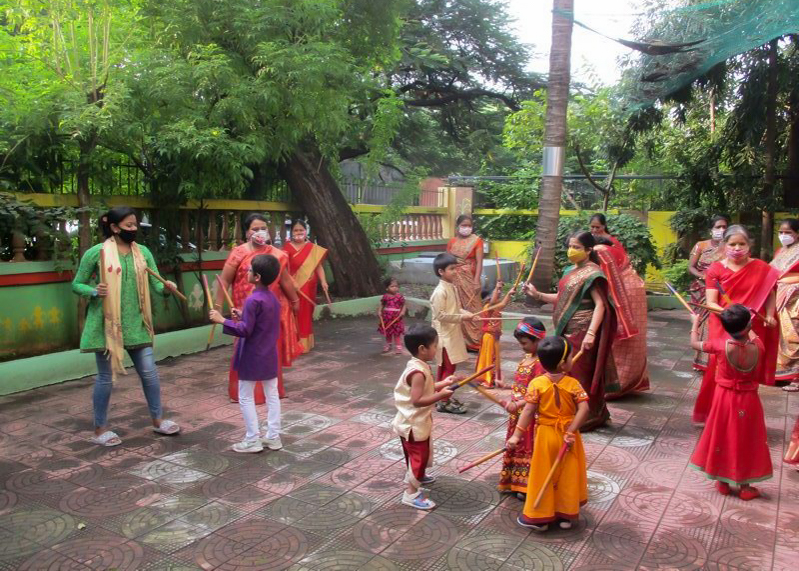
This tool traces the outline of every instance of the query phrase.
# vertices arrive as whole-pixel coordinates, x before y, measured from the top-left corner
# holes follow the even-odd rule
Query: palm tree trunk
[[[563,162],[565,158],[565,153],[567,130],[567,112],[570,78],[570,58],[573,21],[573,0],[553,0],[552,42],[550,56],[544,141],[544,173],[539,200],[539,213],[536,231],[536,239],[542,250],[534,282],[538,289],[545,292],[551,289],[562,189]]]

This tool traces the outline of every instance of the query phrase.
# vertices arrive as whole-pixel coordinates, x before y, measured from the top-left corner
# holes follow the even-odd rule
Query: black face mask
[[[118,235],[120,239],[124,242],[129,244],[135,241],[137,236],[137,230],[131,230],[121,229]]]

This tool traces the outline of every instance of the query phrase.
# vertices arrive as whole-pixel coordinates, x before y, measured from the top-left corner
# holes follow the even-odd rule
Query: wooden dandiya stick
[[[183,301],[186,302],[187,298],[180,291],[173,287],[161,276],[149,268],[145,268],[146,272],[160,282]]]
[[[530,283],[532,280],[539,258],[541,251],[541,247],[539,247],[534,258],[529,274],[527,278],[526,283]]]
[[[387,328],[389,328],[395,324],[401,317],[401,315],[399,315],[393,319],[386,327]]]
[[[329,307],[332,303],[332,301],[329,295],[328,291],[323,289],[323,292],[325,296],[327,303],[327,304]]]
[[[497,255],[495,259],[496,271],[496,280],[497,282],[501,281],[501,276],[500,267],[499,256]]]
[[[297,291],[299,295],[303,297],[303,298],[314,306],[318,305],[317,304],[317,303],[301,290],[298,287]]]
[[[725,302],[729,305],[733,305],[732,299],[728,296],[721,283],[717,278],[716,282],[718,290]],[[765,324],[767,318],[761,313],[753,309],[749,310],[752,311],[756,317],[760,318]]]
[[[664,282],[666,286],[670,291],[681,303],[692,315],[696,314],[680,294],[668,281]]]
[[[216,279],[220,288],[223,293],[225,298],[228,305],[231,310],[235,308],[233,301],[230,296],[224,284],[221,279],[220,275],[216,274]]]
[[[584,354],[584,350],[581,348],[578,352],[573,358],[572,361],[572,365],[578,361],[582,356]]]
[[[382,329],[384,333],[385,334],[387,330],[386,326],[382,316],[382,309],[381,309],[378,314],[378,315]]]
[[[455,390],[472,381],[478,378],[484,374],[490,371],[495,366],[490,365],[461,380],[454,383],[448,387],[451,390]]]
[[[487,461],[505,452],[507,448],[503,447],[503,448],[497,450],[490,453],[467,465],[466,467],[459,469],[458,473],[462,473]]]
[[[720,314],[723,310],[703,304],[693,302],[689,302],[689,305],[703,309],[716,314]]]
[[[473,388],[479,393],[504,409],[505,405],[496,397],[484,388],[477,384],[472,381],[469,385]],[[493,368],[493,365],[490,367]]]
[[[485,321],[506,320],[514,320],[519,321],[518,317],[479,317],[475,318],[473,318],[479,321]]]
[[[207,299],[209,310],[214,308],[211,292],[208,282],[207,277],[202,273],[201,277]],[[209,350],[214,338],[216,323],[214,323],[210,331],[209,337],[206,348],[206,351]]]
[[[553,465],[550,470],[535,500],[533,507],[534,509],[538,507],[542,499],[545,492],[552,480],[556,471],[569,449],[569,445],[564,442]]]

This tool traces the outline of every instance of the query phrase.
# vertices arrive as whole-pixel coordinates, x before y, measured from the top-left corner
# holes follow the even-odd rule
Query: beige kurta
[[[423,396],[428,397],[434,394],[435,387],[430,366],[425,362],[413,356],[408,362],[394,389],[394,399],[397,412],[392,423],[392,429],[394,433],[407,440],[412,430],[414,441],[424,441],[430,437],[432,429],[432,417],[433,405],[422,407],[415,407],[411,400],[411,386],[408,379],[412,373],[420,372],[424,375],[425,381]]]
[[[438,348],[435,362],[440,366],[443,361],[443,349],[446,349],[449,359],[452,364],[460,363],[468,360],[466,344],[461,325],[464,316],[469,314],[462,307],[457,289],[453,284],[441,280],[431,296],[432,316],[432,325],[438,333]]]

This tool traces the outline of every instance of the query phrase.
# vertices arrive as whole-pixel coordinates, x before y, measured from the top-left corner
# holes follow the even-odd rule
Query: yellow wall
[[[669,226],[669,221],[675,212],[661,211],[649,211],[647,214],[647,223],[653,238],[653,242],[661,258],[666,247],[670,244],[677,241],[678,237]],[[661,272],[650,266],[647,270],[646,275],[646,283],[652,285],[663,285],[664,278]]]
[[[528,247],[530,246],[530,242],[526,241],[505,241],[493,240],[489,242],[489,252],[488,257],[492,258],[501,257],[499,258],[514,260],[520,262],[529,261]]]

